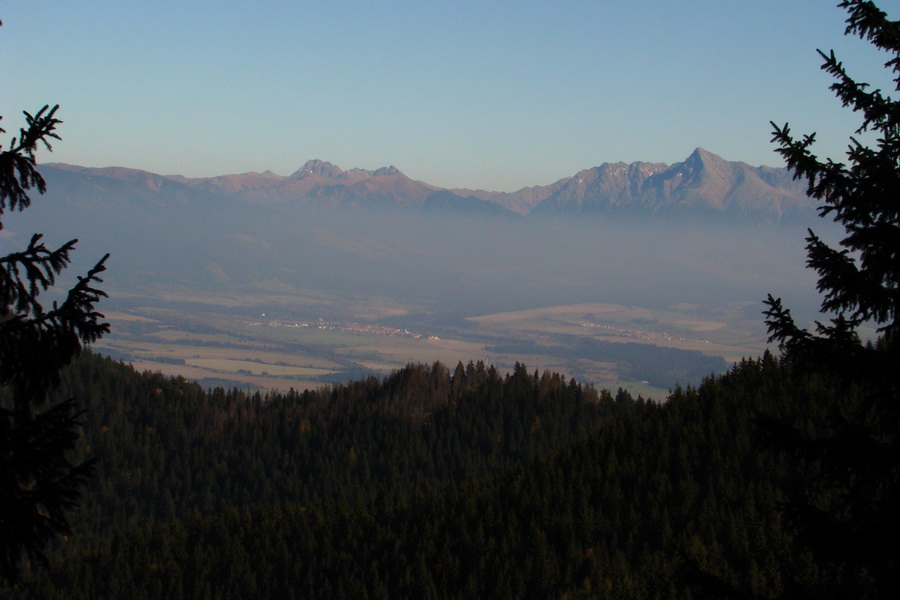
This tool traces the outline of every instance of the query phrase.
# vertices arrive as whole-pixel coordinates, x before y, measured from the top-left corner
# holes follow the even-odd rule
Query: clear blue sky
[[[782,164],[771,143],[769,121],[790,122],[795,132],[819,131],[819,152],[840,160],[857,120],[833,98],[815,50],[834,48],[863,80],[882,78],[884,58],[859,39],[843,37],[845,14],[830,0],[615,0],[417,1],[159,0],[5,0],[0,3],[0,112],[9,135],[21,124],[21,110],[59,103],[63,140],[40,159],[91,166],[125,166],[169,174],[204,176],[270,169],[285,176],[313,157],[347,168],[395,165],[410,177],[441,186],[510,191],[551,182],[605,162],[641,160],[670,163],[682,160],[698,145],[727,159],[776,166]],[[897,0],[880,4],[897,19]]]

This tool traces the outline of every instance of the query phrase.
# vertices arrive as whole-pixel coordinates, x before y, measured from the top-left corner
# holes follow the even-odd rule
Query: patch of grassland
[[[336,371],[325,369],[319,369],[279,364],[272,364],[260,361],[243,360],[228,358],[192,358],[185,361],[187,365],[219,373],[236,373],[245,372],[252,375],[264,375],[312,378],[333,373]]]
[[[699,351],[709,355],[721,356],[729,361],[760,354],[766,347],[765,335],[760,322],[744,320],[747,304],[723,307],[715,312],[702,314],[695,305],[682,305],[663,310],[598,303],[559,306],[479,316],[470,319],[485,331],[522,338],[561,335],[576,335],[611,341],[623,341]]]
[[[382,298],[340,298],[279,288],[252,292],[214,295],[178,290],[154,297],[128,299],[127,305],[108,313],[113,333],[95,346],[98,351],[124,358],[139,368],[204,381],[225,381],[236,385],[272,389],[319,387],[329,378],[344,382],[350,374],[370,370],[388,372],[411,362],[442,362],[452,368],[459,362],[482,361],[508,373],[518,361],[534,371],[552,370],[614,391],[620,387],[645,397],[664,398],[668,391],[622,377],[621,364],[589,359],[566,350],[566,340],[584,339],[643,344],[698,351],[731,361],[760,354],[765,347],[765,335],[758,326],[757,307],[739,303],[712,310],[685,304],[662,310],[602,303],[555,306],[469,317],[470,326],[452,326],[439,337],[430,336],[426,324],[420,332],[392,334],[376,327],[381,317],[393,321],[416,310]]]

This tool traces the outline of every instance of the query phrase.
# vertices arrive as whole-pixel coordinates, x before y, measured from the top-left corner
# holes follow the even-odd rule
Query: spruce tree
[[[57,284],[58,277],[70,262],[70,254],[78,240],[72,240],[55,249],[47,246],[36,233],[24,247],[0,258],[0,582],[17,583],[24,565],[46,563],[45,550],[51,539],[70,532],[66,512],[77,505],[92,464],[75,456],[80,416],[73,399],[53,404],[47,393],[59,383],[59,372],[82,350],[82,345],[96,340],[109,329],[93,306],[106,294],[97,288],[106,256],[47,308],[39,296]],[[0,219],[8,212],[20,211],[30,206],[30,193],[46,191],[46,182],[36,168],[36,153],[41,145],[51,151],[50,141],[57,139],[57,107],[45,106],[33,115],[25,112],[26,125],[5,149],[0,144]]]
[[[765,315],[771,341],[779,342],[785,362],[819,394],[827,397],[827,417],[800,416],[803,425],[769,421],[765,428],[771,440],[788,450],[809,473],[821,468],[821,477],[803,483],[787,511],[797,529],[799,541],[813,554],[824,577],[823,587],[803,593],[819,596],[900,598],[900,565],[898,559],[900,488],[900,245],[900,79],[900,21],[893,21],[871,1],[849,0],[837,5],[848,11],[846,33],[868,41],[888,56],[884,65],[893,80],[892,90],[884,91],[855,80],[833,52],[821,53],[824,70],[835,78],[831,89],[840,101],[862,117],[856,136],[869,132],[876,134],[876,142],[870,147],[851,137],[846,163],[818,158],[812,151],[815,133],[796,138],[787,126],[774,125],[774,141],[795,177],[808,180],[808,194],[819,201],[819,215],[832,218],[846,231],[837,248],[830,246],[810,230],[807,239],[807,265],[817,272],[822,312],[831,315],[830,323],[817,323],[812,331],[799,326],[779,299],[769,296]],[[864,342],[860,338],[861,326],[877,327],[877,339]]]

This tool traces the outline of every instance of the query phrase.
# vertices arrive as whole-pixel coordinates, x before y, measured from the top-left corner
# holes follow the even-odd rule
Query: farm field
[[[697,352],[729,362],[760,354],[765,349],[765,336],[753,307],[736,304],[709,311],[690,304],[661,310],[605,303],[562,305],[466,317],[449,324],[428,314],[421,307],[403,306],[388,301],[332,300],[324,293],[299,297],[295,294],[236,294],[215,297],[174,291],[151,302],[135,296],[113,300],[114,309],[105,312],[113,331],[94,346],[96,351],[133,364],[137,368],[195,380],[205,385],[273,389],[306,389],[356,378],[372,372],[387,373],[410,362],[441,362],[450,365],[471,360],[493,364],[504,373],[519,361],[531,370],[555,370],[602,387],[623,389],[661,399],[677,381],[643,376],[633,364],[625,364],[609,351],[597,352],[595,348],[657,348]]]

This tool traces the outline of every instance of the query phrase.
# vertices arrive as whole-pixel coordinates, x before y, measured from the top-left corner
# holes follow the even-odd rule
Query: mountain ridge
[[[103,179],[141,188],[143,193],[166,193],[189,197],[195,191],[206,197],[223,196],[256,203],[314,207],[329,206],[390,206],[472,213],[521,215],[570,215],[599,217],[604,215],[713,216],[771,223],[813,214],[814,202],[806,194],[805,183],[794,180],[788,169],[762,166],[754,167],[742,162],[733,162],[698,147],[683,161],[671,165],[639,161],[607,163],[586,169],[547,185],[526,187],[514,192],[496,192],[458,188],[442,188],[410,178],[393,165],[372,170],[354,168],[345,170],[327,161],[311,159],[287,177],[267,171],[198,178],[159,174],[122,167],[89,168],[59,163],[43,163],[52,179],[55,171],[67,171],[67,184],[73,184],[72,176],[90,177],[92,187],[103,187]]]

